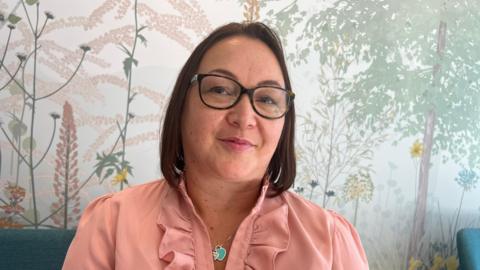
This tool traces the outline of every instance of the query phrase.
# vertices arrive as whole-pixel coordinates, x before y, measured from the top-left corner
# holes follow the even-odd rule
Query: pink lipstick
[[[227,137],[229,138],[224,138],[220,139],[229,149],[240,152],[247,150],[255,146],[254,145],[254,144],[247,140],[236,137]]]

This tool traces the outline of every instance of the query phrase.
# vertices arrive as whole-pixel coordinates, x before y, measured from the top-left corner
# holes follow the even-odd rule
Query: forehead
[[[242,83],[254,85],[259,81],[270,80],[278,81],[279,85],[284,86],[284,81],[280,65],[272,50],[264,43],[260,40],[244,36],[233,36],[220,41],[207,50],[200,63],[198,73],[209,73],[213,70],[218,69],[222,69],[227,70],[233,74]]]

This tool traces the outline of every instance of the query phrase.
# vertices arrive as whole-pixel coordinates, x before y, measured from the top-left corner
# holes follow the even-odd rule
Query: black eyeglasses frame
[[[245,87],[237,81],[230,77],[217,74],[208,74],[196,73],[190,81],[190,85],[192,85],[196,82],[198,82],[198,93],[203,104],[208,107],[213,109],[222,110],[226,110],[231,108],[235,106],[240,100],[243,94],[247,94],[251,105],[254,111],[260,116],[264,118],[273,120],[278,119],[284,116],[288,112],[293,101],[295,97],[295,93],[293,91],[276,86],[263,86],[265,85],[254,87],[256,88],[249,89]],[[233,82],[239,86],[241,90],[239,95],[236,100],[232,104],[227,107],[217,107],[207,104],[203,98],[201,92],[201,82],[204,78],[210,76],[224,78],[229,80]],[[258,112],[254,104],[253,97],[254,91],[260,88],[266,88],[264,87],[274,88],[280,90],[285,91],[287,95],[287,104],[285,112],[279,116],[275,117],[266,116]]]

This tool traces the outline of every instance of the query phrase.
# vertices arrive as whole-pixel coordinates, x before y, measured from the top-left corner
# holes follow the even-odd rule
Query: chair
[[[460,266],[460,270],[480,270],[480,228],[469,228],[460,230],[457,234],[457,243],[458,255]]]
[[[5,270],[21,269],[36,270],[50,270],[61,269],[65,257],[69,246],[75,234],[75,230],[40,229],[36,230],[32,229],[0,229],[0,269]]]

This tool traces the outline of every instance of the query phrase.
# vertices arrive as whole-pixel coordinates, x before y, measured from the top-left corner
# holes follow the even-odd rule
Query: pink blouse
[[[196,212],[182,181],[178,188],[171,187],[166,181],[162,180],[136,186],[118,193],[105,195],[93,201],[85,210],[79,223],[76,235],[69,248],[63,269],[117,269],[121,269],[208,270],[214,269],[210,243],[207,228]],[[294,269],[311,270],[333,269],[338,270],[363,270],[368,269],[367,259],[356,230],[342,217],[331,211],[325,210],[291,192],[284,192],[279,196],[271,198],[265,196],[268,189],[268,181],[266,181],[256,204],[249,214],[240,225],[233,239],[229,253],[226,270],[254,269],[269,270],[290,270]]]

